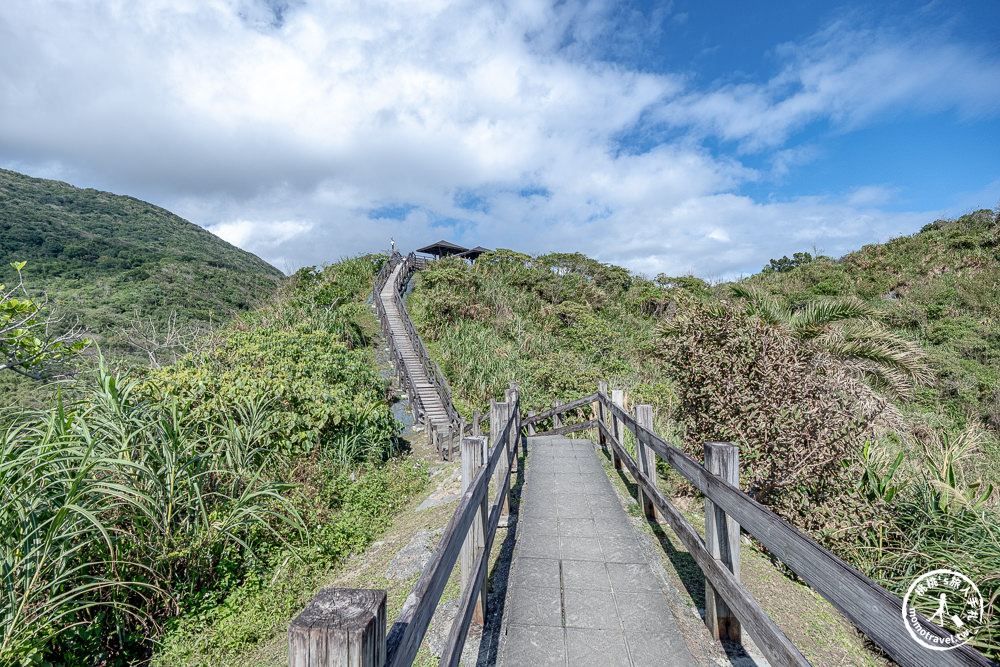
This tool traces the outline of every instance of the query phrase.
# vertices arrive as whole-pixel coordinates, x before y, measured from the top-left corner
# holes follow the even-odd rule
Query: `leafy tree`
[[[789,271],[797,267],[810,263],[813,259],[812,255],[807,252],[799,252],[794,254],[790,260],[786,255],[779,259],[770,259],[769,264],[763,268],[763,272],[784,272]]]
[[[786,329],[797,338],[811,344],[816,352],[830,358],[838,365],[878,389],[897,397],[911,396],[916,386],[930,381],[931,373],[925,354],[919,346],[882,326],[877,320],[878,314],[873,307],[857,299],[834,299],[814,301],[794,310],[785,307],[772,295],[752,286],[737,284],[732,287],[733,294],[744,300],[747,312],[770,324]]]
[[[88,340],[79,338],[79,329],[73,326],[68,332],[56,335],[52,331],[59,321],[52,313],[45,298],[39,299],[31,297],[25,286],[21,272],[26,262],[15,262],[10,264],[17,272],[18,284],[8,289],[0,283],[0,370],[10,370],[35,379],[40,379],[58,363],[64,361],[88,345]]]

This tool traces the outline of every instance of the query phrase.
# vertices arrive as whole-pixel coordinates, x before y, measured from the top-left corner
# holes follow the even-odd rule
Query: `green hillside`
[[[25,261],[24,278],[34,293],[45,292],[60,313],[76,318],[103,347],[119,353],[129,348],[121,332],[137,311],[162,329],[174,310],[178,326],[227,321],[234,313],[248,310],[271,295],[283,277],[282,273],[259,258],[237,248],[201,228],[165,210],[135,198],[79,188],[61,182],[31,177],[0,169],[0,284],[15,279],[9,261]]]
[[[600,379],[626,392],[626,407],[647,403],[654,407],[654,429],[698,459],[706,440],[732,441],[740,447],[741,488],[899,596],[920,572],[944,566],[968,573],[993,600],[1000,600],[1000,513],[995,489],[1000,483],[1000,389],[997,366],[1000,355],[1000,227],[994,212],[980,211],[953,221],[936,221],[915,235],[864,248],[839,260],[798,255],[771,262],[767,270],[738,283],[711,285],[691,276],[646,278],[577,254],[555,253],[533,257],[505,249],[483,255],[474,265],[448,258],[420,272],[409,300],[409,313],[456,394],[456,406],[466,415],[512,381],[520,382],[523,410],[543,410],[556,398],[566,401],[594,392]],[[993,657],[1000,655],[1000,623],[992,619],[973,645]],[[696,491],[661,463],[661,488],[677,496],[696,496]]]
[[[792,308],[823,298],[854,297],[876,304],[889,326],[918,342],[926,349],[935,377],[917,396],[913,406],[932,411],[941,411],[960,424],[981,421],[994,433],[1000,432],[1000,214],[987,210],[980,210],[953,220],[937,220],[913,235],[898,237],[884,244],[872,244],[836,260],[825,257],[810,259],[802,253],[797,266],[771,262],[784,270],[766,270],[746,281],[761,286]]]

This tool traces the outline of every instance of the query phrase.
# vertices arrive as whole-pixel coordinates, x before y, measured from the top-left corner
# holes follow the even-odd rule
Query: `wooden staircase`
[[[437,389],[429,377],[423,364],[408,335],[403,318],[408,316],[399,312],[393,295],[398,275],[405,267],[400,262],[393,269],[380,294],[389,328],[412,383],[413,389],[416,393],[424,412],[425,427],[433,426],[446,427],[451,423],[448,412]]]

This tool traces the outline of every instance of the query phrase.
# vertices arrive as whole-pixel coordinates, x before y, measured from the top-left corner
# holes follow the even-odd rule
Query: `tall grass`
[[[144,397],[139,380],[112,374],[102,363],[96,374],[96,386],[80,403],[38,414],[23,414],[0,429],[0,664],[42,664],[50,651],[94,653],[94,646],[81,647],[74,628],[100,623],[104,653],[119,651],[126,642],[142,643],[157,622],[177,609],[179,597],[215,582],[225,559],[251,562],[256,548],[304,528],[298,513],[282,493],[289,485],[272,481],[270,473],[282,462],[259,447],[267,404],[250,400],[235,407],[232,420],[222,425],[195,421],[179,399],[159,403]]]

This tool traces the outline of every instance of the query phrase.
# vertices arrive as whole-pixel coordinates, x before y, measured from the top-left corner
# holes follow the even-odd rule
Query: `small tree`
[[[26,289],[21,272],[27,262],[12,262],[11,266],[17,271],[18,283],[9,288],[0,283],[0,370],[10,370],[34,379],[42,379],[55,365],[68,359],[87,346],[91,341],[80,337],[81,330],[76,326],[61,334],[54,333],[61,320],[55,317],[51,311],[47,298],[33,298]]]

